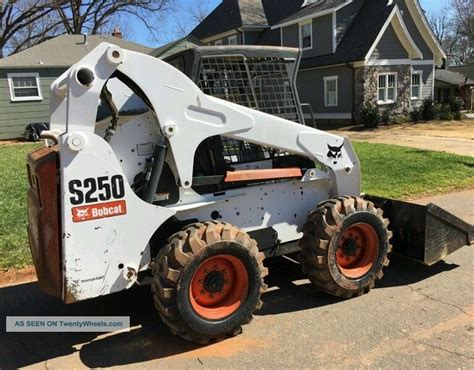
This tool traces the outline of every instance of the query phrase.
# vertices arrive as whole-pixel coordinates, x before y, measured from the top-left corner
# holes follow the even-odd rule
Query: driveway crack
[[[455,351],[452,351],[442,347],[427,343],[423,341],[419,341],[411,337],[402,331],[400,331],[408,340],[414,344],[418,345],[422,345],[433,349],[442,351],[461,357],[469,359],[474,360],[474,357],[469,356]]]
[[[409,288],[413,291],[427,298],[428,299],[441,304],[453,307],[457,309],[461,312],[471,317],[474,317],[471,313],[468,312],[463,308],[455,304],[448,302],[446,302],[431,296],[421,290],[415,289],[412,285],[408,285]]]

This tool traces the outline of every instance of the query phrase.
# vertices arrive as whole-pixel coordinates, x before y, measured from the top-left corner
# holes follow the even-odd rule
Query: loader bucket
[[[469,224],[443,209],[431,203],[426,206],[373,196],[364,196],[367,200],[371,201],[378,207],[383,208],[384,216],[390,220],[390,228],[393,232],[392,244],[395,252],[399,253],[420,261],[427,265],[432,265],[464,246],[472,243],[474,239],[474,226]]]

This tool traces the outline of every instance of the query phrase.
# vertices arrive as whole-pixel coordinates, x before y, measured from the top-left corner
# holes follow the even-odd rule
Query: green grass
[[[470,188],[474,186],[474,157],[470,157],[391,145],[360,142],[353,143],[361,163],[362,171],[362,191],[368,194],[397,199],[408,199],[424,195],[433,195],[457,190]]]
[[[26,227],[27,223],[26,194],[28,187],[26,169],[26,157],[27,153],[38,147],[38,144],[21,144],[9,146],[0,146],[0,269],[12,267],[23,267],[32,263],[28,245]]]
[[[356,142],[354,146],[360,159],[362,167],[362,184],[363,192],[369,194],[400,199],[407,199],[422,195],[442,193],[472,187],[474,183],[474,158],[388,145]],[[25,160],[26,154],[40,145],[27,143],[27,145],[0,146],[0,269],[15,267],[23,267],[32,263],[28,245],[26,229],[27,220],[26,201],[27,182]]]

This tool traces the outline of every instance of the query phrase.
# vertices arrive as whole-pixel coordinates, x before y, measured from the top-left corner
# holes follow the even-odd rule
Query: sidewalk
[[[474,224],[474,189],[470,190],[464,191],[423,198],[413,200],[411,201],[415,203],[424,205],[429,203],[433,203],[471,224]]]

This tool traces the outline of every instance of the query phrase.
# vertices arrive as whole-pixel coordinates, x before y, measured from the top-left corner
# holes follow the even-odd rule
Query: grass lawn
[[[354,145],[360,159],[362,167],[363,192],[369,194],[400,199],[407,199],[422,195],[434,194],[473,187],[474,181],[474,158],[388,145],[357,142]],[[13,267],[23,267],[32,263],[27,241],[26,226],[26,199],[27,183],[25,161],[25,155],[39,144],[27,144],[25,145],[0,146],[0,269],[5,269]]]

